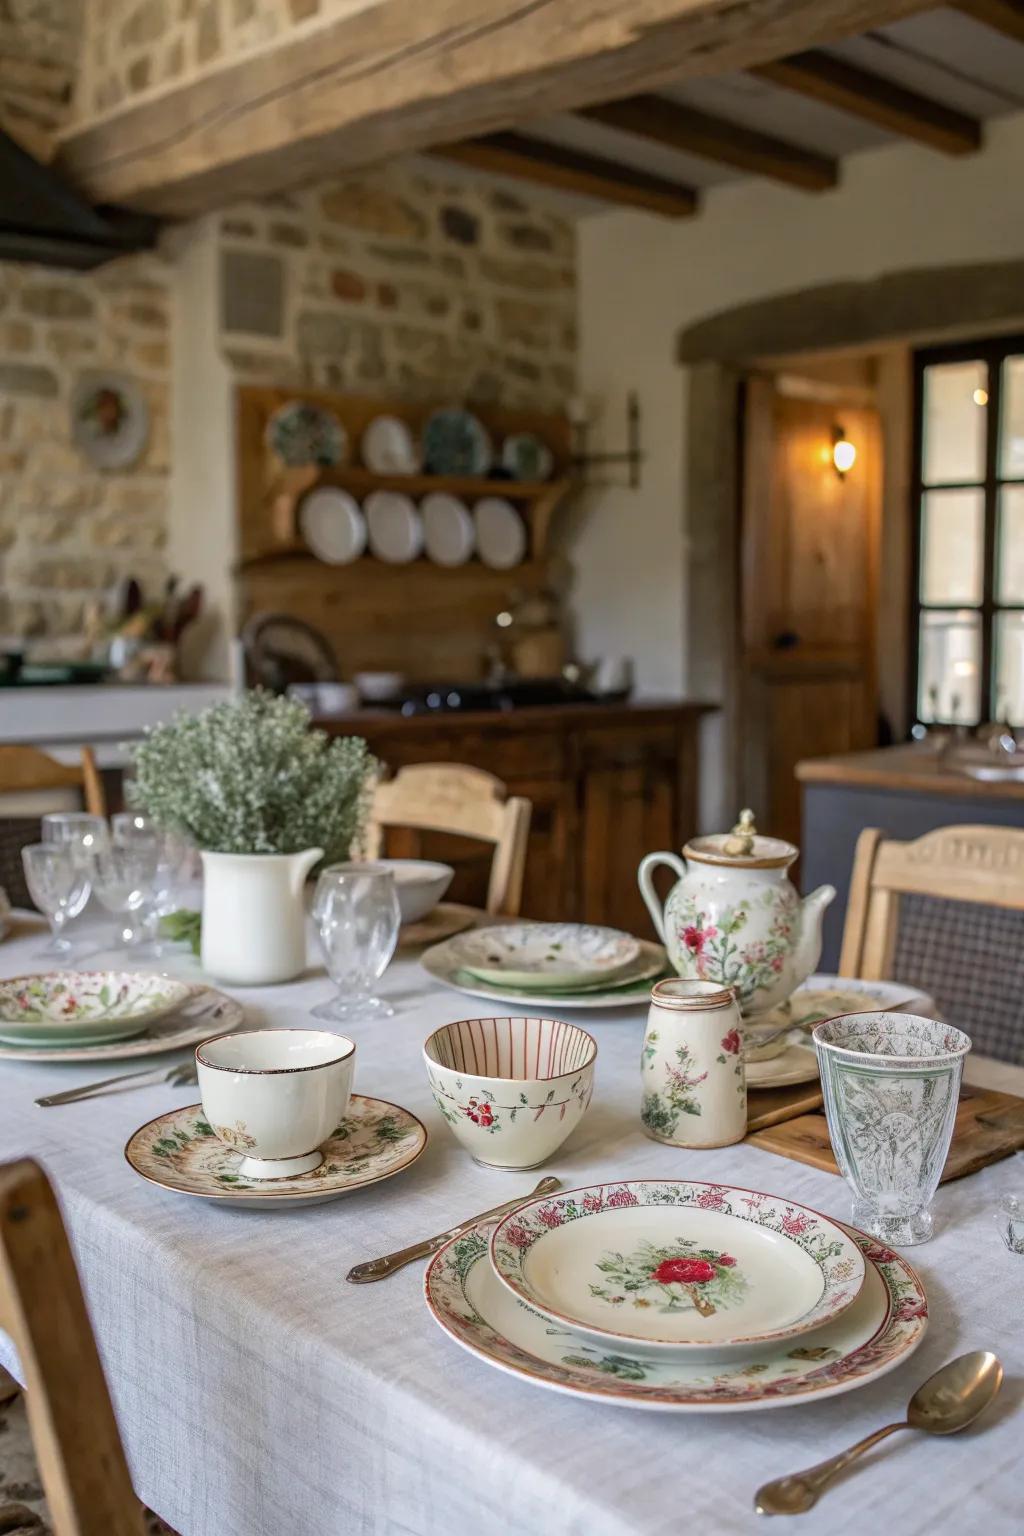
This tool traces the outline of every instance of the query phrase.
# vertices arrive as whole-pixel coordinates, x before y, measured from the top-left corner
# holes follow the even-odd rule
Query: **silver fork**
[[[134,1088],[166,1083],[176,1087],[191,1085],[197,1083],[197,1070],[194,1060],[188,1060],[168,1068],[147,1069],[137,1072],[124,1074],[36,1099],[35,1103],[42,1107],[53,1107],[119,1090],[124,1085],[130,1084]]]

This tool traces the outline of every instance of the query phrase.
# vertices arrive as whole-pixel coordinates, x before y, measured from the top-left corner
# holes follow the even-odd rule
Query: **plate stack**
[[[731,1186],[673,1180],[631,1180],[590,1186],[528,1201],[497,1222],[483,1223],[453,1239],[435,1256],[425,1279],[426,1303],[439,1325],[462,1346],[489,1364],[554,1390],[641,1408],[700,1413],[765,1409],[848,1391],[886,1373],[918,1347],[926,1327],[927,1305],[921,1281],[903,1258],[867,1237],[785,1198]]]

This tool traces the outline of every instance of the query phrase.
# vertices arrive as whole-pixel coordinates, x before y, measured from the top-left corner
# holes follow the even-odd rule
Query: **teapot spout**
[[[800,985],[816,968],[819,961],[822,945],[822,927],[825,910],[836,896],[836,890],[832,885],[824,884],[803,898],[801,905],[800,933],[793,956],[795,984]]]

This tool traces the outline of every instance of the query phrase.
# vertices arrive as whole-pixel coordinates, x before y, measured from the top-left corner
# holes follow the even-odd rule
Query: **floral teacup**
[[[455,1135],[477,1162],[497,1168],[524,1169],[539,1166],[560,1146],[581,1119],[591,1099],[597,1045],[592,1036],[578,1026],[551,1019],[518,1017],[462,1020],[437,1029],[424,1044],[424,1057],[434,1101]]]

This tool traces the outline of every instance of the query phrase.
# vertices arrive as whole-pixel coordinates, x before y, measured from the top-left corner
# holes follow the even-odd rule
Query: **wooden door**
[[[877,413],[869,407],[787,397],[777,392],[770,380],[758,378],[747,383],[741,521],[740,774],[743,802],[754,807],[761,830],[800,842],[800,798],[794,768],[803,759],[869,747],[877,742],[875,632],[881,477],[881,438]],[[832,462],[833,429],[838,424],[858,451],[853,468],[841,478]]]

